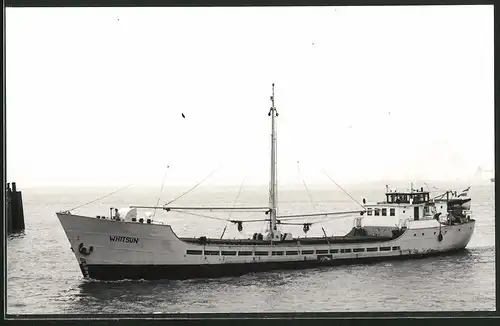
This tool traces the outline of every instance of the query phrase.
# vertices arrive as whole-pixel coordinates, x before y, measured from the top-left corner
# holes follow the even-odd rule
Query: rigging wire
[[[222,218],[211,216],[200,214],[178,210],[173,209],[170,211],[182,213],[187,215],[191,215],[205,218],[217,220],[230,222],[235,223],[242,222],[240,223],[256,222],[260,222],[267,221],[270,219],[265,219],[245,220],[237,220]]]
[[[157,200],[156,207],[158,207],[162,192],[163,192],[164,184],[167,174],[168,168],[169,170],[170,165],[167,165],[161,187],[160,192],[160,193]],[[153,216],[153,220],[156,214],[157,208],[155,208],[154,211]]]
[[[338,215],[329,217],[329,216],[320,217],[319,220],[314,221],[300,222],[282,222],[278,217],[278,221],[277,224],[286,225],[310,225],[319,223],[324,222],[328,220],[338,219],[342,219],[350,217],[351,216],[347,215],[351,213],[348,212],[344,213],[340,216]],[[287,218],[287,220],[298,219],[300,219],[298,217],[296,218]]]
[[[310,226],[311,225],[325,222],[327,220],[340,219],[350,217],[348,216],[335,216],[333,217],[324,217],[320,220],[304,222],[283,222],[280,220],[277,221],[277,224],[282,225],[295,225],[299,226],[308,225]]]
[[[294,219],[299,219],[307,217],[319,216],[328,217],[328,215],[332,216],[344,215],[348,215],[350,214],[364,212],[364,210],[362,211],[357,210],[355,211],[350,211],[330,212],[319,213],[309,214],[287,215],[281,216],[279,216],[276,218],[285,220],[285,219],[289,220]]]
[[[212,175],[218,170],[222,167],[223,164],[216,169],[215,169],[201,181],[197,183],[197,184],[187,191],[182,194],[176,198],[166,203],[164,206],[166,206],[179,199],[193,190],[197,187]]]
[[[341,217],[335,216],[337,217],[330,217],[328,218],[324,217],[323,219],[314,221],[300,222],[277,222],[277,224],[288,225],[303,225],[307,224],[309,225],[325,222],[325,220],[331,220],[336,219],[347,218],[347,216],[343,216]]]
[[[269,212],[269,208],[265,207],[237,207],[233,208],[227,207],[156,207],[163,209],[167,211],[174,210],[178,210],[191,211],[195,210],[202,211],[208,211],[213,212],[211,211],[228,212],[247,212],[251,211],[256,212]],[[155,208],[148,206],[130,206],[136,208]]]
[[[154,209],[154,208],[166,210],[166,211],[173,210],[187,210],[216,211],[225,212],[229,211],[246,212],[250,211],[259,212],[269,212],[270,207],[233,207],[235,208],[227,207],[208,207],[204,206],[194,207],[160,206],[150,206],[134,205],[130,205],[129,208],[146,209]]]
[[[233,208],[234,208],[239,197],[241,193],[245,179],[243,179],[240,185],[238,192],[234,201],[233,202]],[[220,238],[222,239],[224,235],[226,230],[229,223],[229,221],[228,222],[225,226],[222,233]],[[230,211],[229,214],[229,219],[232,215],[233,211]]]
[[[365,210],[365,207],[356,200],[348,193],[338,184],[324,171],[323,171],[326,176],[336,185],[348,196],[360,206]]]
[[[220,237],[220,239],[222,239],[224,235],[228,225],[226,224]]]
[[[240,223],[257,222],[267,222],[271,219],[264,219],[242,220],[237,220],[225,218],[216,217],[207,215],[194,213],[175,209],[169,211],[182,213],[187,215],[191,215],[199,217],[223,221],[235,223],[242,222]],[[304,224],[315,224],[320,222],[326,219],[338,219],[345,218],[348,216],[339,216],[338,215],[331,217],[325,216],[321,218],[321,220],[312,222],[288,223],[290,222],[278,222],[278,224],[303,225]],[[290,220],[295,219],[302,219],[305,217],[285,217],[284,219]],[[346,212],[341,215],[346,215],[350,212]],[[276,220],[280,221],[282,220],[280,217]],[[248,216],[249,217],[256,213],[255,212]]]
[[[239,197],[241,193],[243,186],[245,180],[243,179],[242,183],[241,183],[236,197],[234,201],[233,202],[233,206],[232,204],[233,208],[234,208]],[[230,211],[229,216],[230,218],[232,214],[232,211]]]
[[[316,206],[309,191],[304,179],[303,179],[300,168],[299,161],[297,161],[297,167],[299,176],[301,179],[306,191],[309,198],[311,205],[312,203],[313,209],[314,211]]]
[[[229,222],[234,223],[240,225],[243,223],[263,222],[267,222],[271,221],[268,219],[238,220],[218,217],[201,214],[194,213],[176,209],[172,209],[169,211],[177,212],[189,215],[210,219]],[[305,222],[282,222],[280,218],[277,219],[277,225],[310,225],[319,223],[328,220],[346,218],[345,214],[346,215],[353,212],[341,212],[340,215],[344,215],[339,217],[337,213],[337,215],[332,217],[326,216],[315,221]],[[289,216],[282,219],[300,219],[305,217],[299,216],[295,217]],[[227,226],[227,224],[224,229],[223,235]],[[249,217],[256,213],[253,212]]]
[[[89,202],[83,204],[73,208],[69,210],[64,211],[66,212],[69,212],[87,205],[91,204],[100,200],[106,198],[123,190],[133,185],[131,184],[128,185],[104,196],[98,198]]]
[[[217,220],[224,221],[228,221],[229,223],[229,220],[223,218],[219,218],[211,216],[200,214],[189,212],[184,211],[180,210],[172,210],[170,211],[181,213],[188,215],[191,215],[205,218]]]

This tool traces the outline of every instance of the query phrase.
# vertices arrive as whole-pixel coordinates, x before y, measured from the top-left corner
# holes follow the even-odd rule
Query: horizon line
[[[379,184],[383,186],[387,185],[391,186],[391,183],[396,184],[407,184],[409,187],[412,182],[416,188],[417,185],[425,186],[425,183],[463,183],[472,184],[475,182],[488,183],[493,183],[490,179],[471,180],[464,180],[456,179],[450,180],[436,179],[432,180],[428,179],[414,180],[405,179],[401,180],[378,180],[356,181],[338,183],[342,186],[361,186],[371,184]],[[14,181],[17,189],[40,189],[69,188],[73,189],[106,188],[116,188],[125,187],[125,184],[108,184],[94,185],[90,184],[80,185],[55,184],[49,185],[41,185],[23,186],[17,182]],[[332,182],[313,182],[306,185],[309,187],[322,187],[331,186],[335,188],[340,188]],[[241,184],[237,183],[221,183],[219,184],[210,184],[209,188],[219,188],[240,187]],[[129,188],[157,188],[158,184],[146,183],[145,184],[138,183],[134,184],[130,184]],[[300,183],[279,183],[278,188],[304,187],[304,185]],[[192,186],[194,184],[188,183],[184,184],[174,184],[164,185],[163,188],[183,188]],[[242,187],[262,188],[270,186],[266,183],[248,183]],[[13,181],[8,183],[12,185]],[[200,184],[200,188],[204,185]]]

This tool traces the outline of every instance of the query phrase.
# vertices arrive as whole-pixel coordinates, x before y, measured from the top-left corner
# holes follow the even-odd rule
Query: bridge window
[[[390,251],[391,249],[391,247],[380,247],[380,249],[379,247],[380,251]]]
[[[272,251],[272,255],[275,256],[281,256],[285,253],[282,251]]]
[[[215,251],[205,250],[204,253],[206,255],[219,255],[219,251]]]
[[[330,253],[338,253],[338,249],[330,249]]]
[[[202,251],[200,250],[187,250],[186,253],[188,255],[202,255]]]
[[[374,252],[378,251],[378,248],[376,247],[370,247],[372,248],[367,248],[366,251],[369,252]]]
[[[341,249],[341,253],[350,253],[351,251],[351,249]]]
[[[377,216],[381,215],[380,214],[380,210],[379,209],[375,209],[374,211],[374,215]]]
[[[392,250],[400,250],[400,246],[394,246],[393,245]]]
[[[314,250],[302,250],[302,252],[300,252],[304,255],[307,255],[315,253],[314,252]]]
[[[372,209],[370,208],[368,208],[367,213],[367,215],[371,216],[372,214]]]
[[[354,247],[353,252],[363,252],[366,250],[363,248],[355,248]]]
[[[239,251],[238,254],[238,256],[250,256],[252,255],[252,251]]]
[[[384,208],[382,210],[382,216],[387,216],[387,210],[388,209]]]
[[[390,208],[390,216],[395,216],[395,209],[394,208]]]
[[[255,254],[257,256],[267,256],[269,255],[268,251],[256,251]]]
[[[298,255],[298,251],[286,251],[286,255]]]
[[[327,254],[328,252],[328,250],[316,250],[316,254]]]
[[[236,255],[236,251],[223,251],[220,253],[224,256],[234,256]]]

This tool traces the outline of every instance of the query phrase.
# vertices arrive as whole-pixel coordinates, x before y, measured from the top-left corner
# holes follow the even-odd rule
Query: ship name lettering
[[[119,236],[110,236],[110,241],[113,242],[133,243],[136,244],[139,242],[139,239],[135,237]]]

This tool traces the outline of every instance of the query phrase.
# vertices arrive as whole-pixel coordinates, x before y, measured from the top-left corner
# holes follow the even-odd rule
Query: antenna
[[[275,99],[274,90],[274,85],[275,85],[273,82],[272,87],[272,97],[271,95],[272,107],[273,107],[275,112],[276,112],[276,117],[280,116],[279,115],[275,106],[274,99]]]
[[[271,97],[272,105],[273,109],[275,105],[274,104],[274,82],[272,85],[272,95]]]

